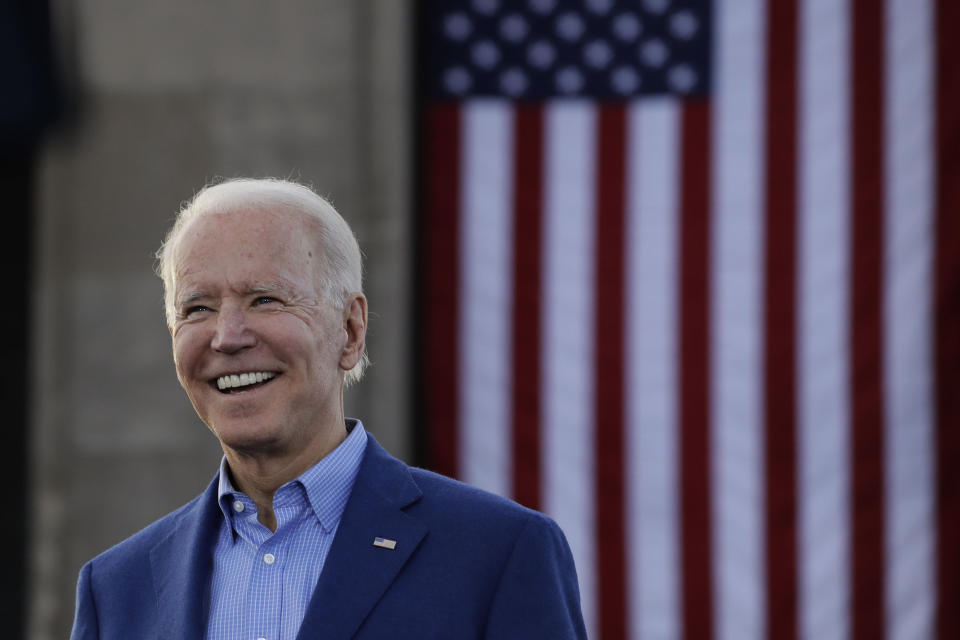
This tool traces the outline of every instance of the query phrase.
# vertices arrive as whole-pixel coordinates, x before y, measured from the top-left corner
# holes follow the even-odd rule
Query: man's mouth
[[[219,391],[223,393],[230,393],[243,390],[264,384],[278,375],[273,372],[245,372],[245,373],[225,375],[217,378],[216,385]]]

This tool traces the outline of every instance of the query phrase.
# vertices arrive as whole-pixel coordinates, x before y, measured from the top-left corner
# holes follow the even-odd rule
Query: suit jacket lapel
[[[200,498],[186,510],[180,522],[173,532],[151,550],[150,557],[158,603],[159,616],[163,629],[161,637],[179,640],[204,637],[209,609],[209,584],[212,568],[212,552],[222,516],[217,503],[216,495],[217,487],[215,479]]]
[[[332,640],[351,637],[395,578],[427,532],[426,525],[401,510],[419,499],[422,494],[403,463],[389,456],[370,434],[364,458],[324,567],[299,632],[298,639],[323,638]],[[397,541],[394,550],[373,545],[376,537]]]

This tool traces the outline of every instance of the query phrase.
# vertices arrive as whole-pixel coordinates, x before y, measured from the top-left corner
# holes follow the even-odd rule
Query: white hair
[[[190,222],[203,215],[214,213],[219,214],[263,209],[304,214],[317,221],[317,243],[320,248],[321,272],[320,290],[328,301],[341,311],[349,293],[362,293],[362,258],[358,243],[349,225],[330,203],[307,186],[281,179],[260,179],[238,178],[207,185],[182,207],[156,255],[158,259],[157,272],[163,281],[166,322],[171,327],[175,317],[174,290],[174,257],[183,233]],[[369,361],[365,350],[357,365],[345,374],[345,383],[349,385],[360,380]]]

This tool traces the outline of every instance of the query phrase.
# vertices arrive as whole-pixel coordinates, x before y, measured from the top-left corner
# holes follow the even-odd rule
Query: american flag
[[[576,559],[587,627],[593,638],[960,638],[960,46],[960,4],[952,0],[584,0],[424,0],[420,5],[422,173],[422,404],[432,467],[550,514],[563,527]]]

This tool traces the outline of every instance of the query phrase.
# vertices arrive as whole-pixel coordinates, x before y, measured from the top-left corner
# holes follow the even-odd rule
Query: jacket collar
[[[306,612],[298,639],[316,638],[348,638],[353,636],[372,608],[396,577],[428,531],[426,525],[402,510],[423,496],[405,464],[393,458],[370,435],[365,456],[316,589]],[[376,538],[384,539],[380,544],[394,547],[375,546]]]
[[[222,520],[217,501],[217,483],[215,478],[200,497],[187,507],[173,531],[150,551],[150,558],[157,597],[159,614],[165,633],[164,637],[175,639],[204,637],[209,609],[209,582],[212,569],[212,554],[218,530]]]

